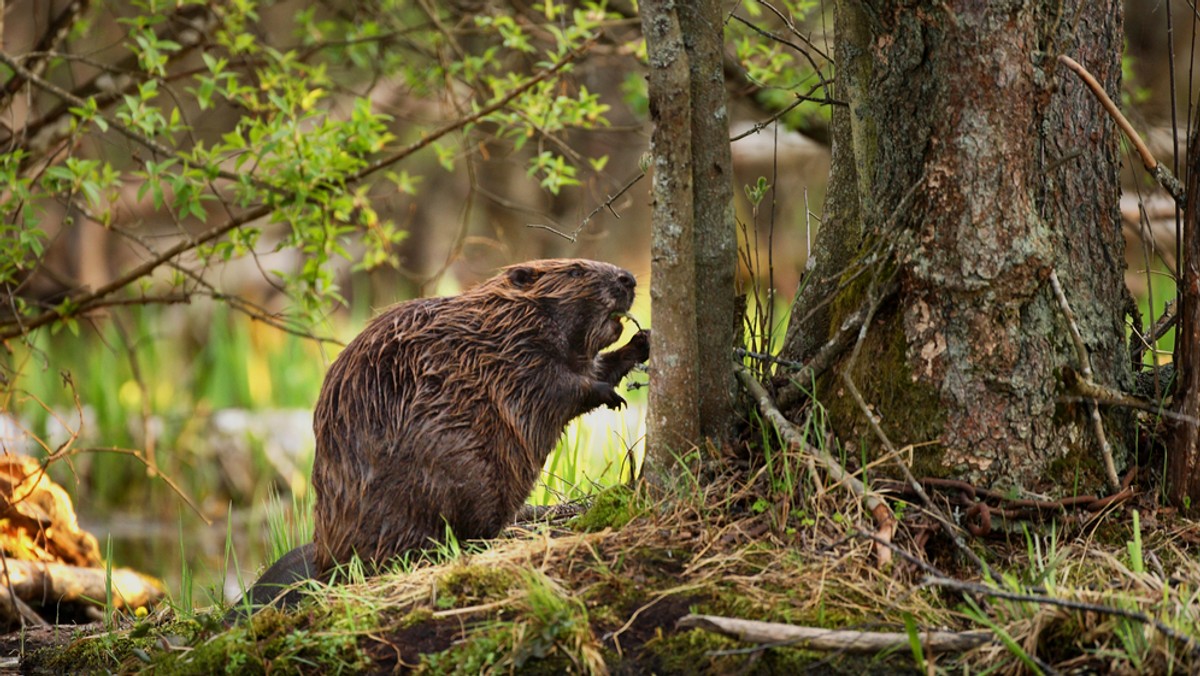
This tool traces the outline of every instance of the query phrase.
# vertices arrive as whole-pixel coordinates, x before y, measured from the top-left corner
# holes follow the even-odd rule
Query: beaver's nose
[[[618,277],[618,280],[620,284],[630,290],[633,290],[636,286],[636,281],[632,274],[626,271],[621,271]]]

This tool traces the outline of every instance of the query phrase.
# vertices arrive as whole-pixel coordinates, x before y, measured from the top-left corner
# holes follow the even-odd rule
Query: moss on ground
[[[444,608],[463,607],[507,598],[511,590],[521,582],[516,572],[512,570],[476,565],[459,565],[454,566],[437,578],[437,605]]]
[[[22,668],[35,673],[132,673],[151,671],[156,674],[283,674],[352,672],[366,668],[369,663],[354,634],[337,631],[326,614],[314,613],[308,612],[285,613],[270,609],[259,612],[251,620],[225,630],[221,613],[186,619],[163,619],[143,622],[115,631],[80,638],[64,648],[47,649],[29,655]]]
[[[592,506],[584,513],[575,518],[571,523],[571,527],[578,532],[599,532],[606,528],[619,529],[627,525],[640,511],[634,490],[625,485],[616,485],[599,492],[594,498]]]
[[[1145,624],[1045,605],[994,600],[983,605],[986,622],[962,608],[963,596],[920,584],[925,571],[899,562],[883,572],[878,568],[874,543],[855,534],[866,517],[826,496],[805,506],[808,513],[847,515],[778,524],[740,505],[753,501],[719,478],[703,481],[707,502],[698,505],[676,497],[643,509],[621,529],[612,531],[612,514],[621,514],[632,494],[612,493],[600,532],[577,532],[498,541],[487,549],[342,587],[321,589],[296,610],[285,613],[269,610],[227,631],[216,616],[145,622],[104,635],[77,638],[67,648],[39,653],[22,665],[28,670],[189,673],[326,673],[397,670],[424,673],[784,673],[905,673],[919,667],[907,643],[884,655],[821,654],[784,646],[762,647],[703,631],[676,629],[679,618],[695,613],[828,628],[901,632],[910,617],[919,629],[973,630],[998,625],[1021,647],[1052,666],[1102,666],[1088,656],[1103,655],[1104,665],[1133,672],[1142,667],[1186,673],[1198,665],[1181,644]],[[1143,548],[1181,582],[1171,587],[1136,569],[1124,544],[1134,536],[1119,509],[1073,538],[1060,527],[1028,532],[1024,541],[972,543],[1005,576],[1004,589],[1040,589],[1056,598],[1115,604],[1166,620],[1183,635],[1200,631],[1200,614],[1191,603],[1200,590],[1200,563],[1186,540],[1144,527]],[[998,645],[975,653],[937,655],[939,670],[1020,672],[1024,661],[1014,649]],[[908,551],[947,571],[947,559],[958,558],[950,544],[932,539],[941,552]],[[900,534],[933,528],[916,510],[908,510]]]

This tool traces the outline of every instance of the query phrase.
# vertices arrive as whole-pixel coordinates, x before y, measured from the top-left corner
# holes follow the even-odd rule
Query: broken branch
[[[834,480],[845,485],[866,504],[878,526],[876,548],[877,559],[881,568],[891,562],[891,550],[881,543],[890,542],[896,526],[896,520],[891,510],[883,500],[873,493],[868,492],[864,484],[846,471],[828,451],[815,447],[807,442],[803,435],[778,409],[767,391],[745,368],[739,365],[736,369],[736,375],[754,399],[763,415],[772,423],[787,443],[818,459]]]

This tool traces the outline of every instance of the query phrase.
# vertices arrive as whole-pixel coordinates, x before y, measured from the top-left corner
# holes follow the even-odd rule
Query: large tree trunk
[[[1125,347],[1124,319],[1131,302],[1123,282],[1123,248],[1118,219],[1118,140],[1115,128],[1076,77],[1055,65],[1057,53],[1068,53],[1086,66],[1115,98],[1120,74],[1121,8],[1119,0],[1033,0],[1029,2],[873,2],[840,0],[836,7],[838,95],[849,107],[834,114],[835,147],[830,205],[836,235],[820,238],[808,297],[800,296],[784,352],[787,357],[805,359],[864,301],[871,273],[854,276],[856,266],[885,243],[895,247],[898,294],[878,310],[851,375],[892,441],[899,443],[937,442],[916,451],[916,474],[951,475],[982,483],[1040,487],[1070,479],[1072,488],[1098,487],[1105,474],[1088,408],[1064,397],[1063,369],[1080,369],[1065,320],[1046,281],[1053,270],[1063,282],[1099,383],[1127,389],[1133,378]],[[832,378],[821,394],[844,441],[875,444],[860,406]],[[1106,433],[1122,465],[1128,416],[1106,413]],[[807,309],[832,293],[828,313],[811,313]]]

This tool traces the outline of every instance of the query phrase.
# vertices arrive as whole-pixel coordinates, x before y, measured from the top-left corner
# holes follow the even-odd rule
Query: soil
[[[0,634],[0,674],[14,674],[23,673],[20,667],[20,662],[23,656],[44,648],[66,647],[85,635],[93,635],[103,632],[103,626],[100,622],[83,625],[64,625],[32,628]]]

